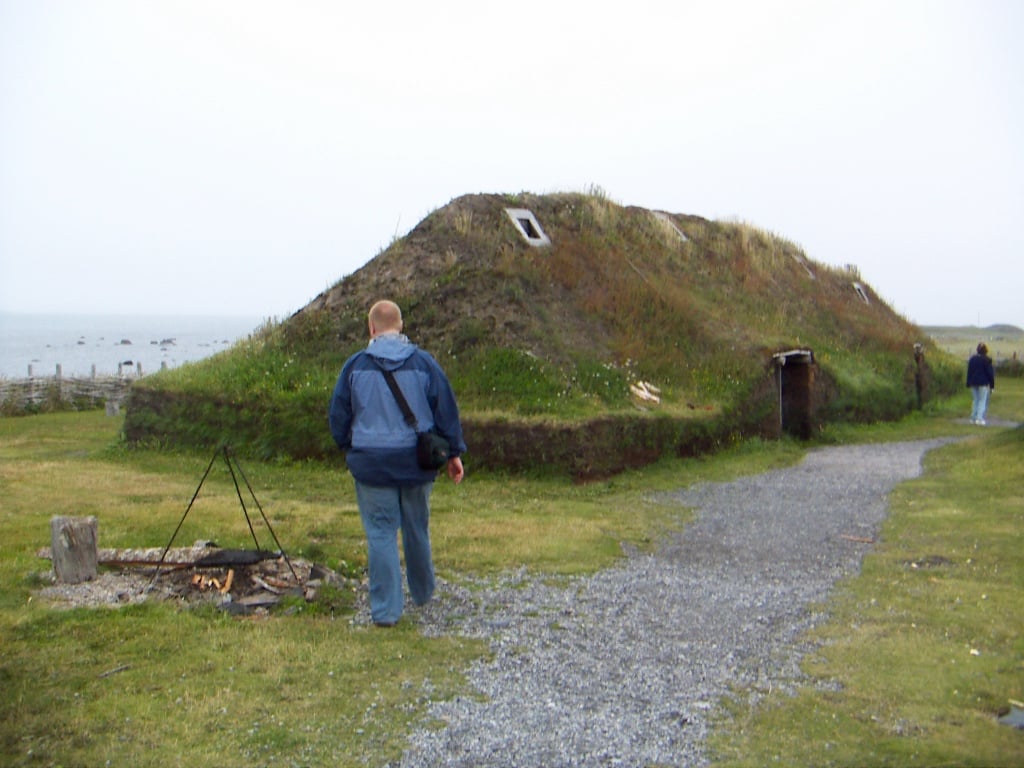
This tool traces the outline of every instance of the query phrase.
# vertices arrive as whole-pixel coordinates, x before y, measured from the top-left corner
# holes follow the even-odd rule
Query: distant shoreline
[[[143,375],[203,359],[229,348],[239,340],[251,335],[268,322],[254,317],[214,316],[35,314],[0,312],[0,377],[23,379],[31,378],[56,376],[57,366],[61,366],[62,378],[88,378],[94,375],[116,376],[126,368],[141,365]]]

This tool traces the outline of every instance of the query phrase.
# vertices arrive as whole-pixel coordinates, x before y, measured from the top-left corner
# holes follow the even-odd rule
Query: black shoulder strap
[[[382,368],[382,372],[398,404],[404,415],[406,421],[416,432],[418,423],[392,372]]]

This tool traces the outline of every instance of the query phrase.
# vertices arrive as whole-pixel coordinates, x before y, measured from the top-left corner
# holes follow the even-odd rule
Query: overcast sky
[[[582,191],[598,185],[615,203],[751,223],[795,242],[819,263],[858,265],[863,279],[899,312],[918,324],[1024,324],[1024,7],[1018,0],[572,1],[262,2],[258,0],[0,0],[0,312],[225,314],[283,318],[368,261],[430,213],[461,194]]]

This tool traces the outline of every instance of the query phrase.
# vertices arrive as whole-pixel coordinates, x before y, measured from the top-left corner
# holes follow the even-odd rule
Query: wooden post
[[[73,584],[94,579],[97,574],[98,553],[97,540],[97,519],[93,516],[82,518],[56,516],[51,519],[51,547],[53,567],[58,580],[66,583]]]

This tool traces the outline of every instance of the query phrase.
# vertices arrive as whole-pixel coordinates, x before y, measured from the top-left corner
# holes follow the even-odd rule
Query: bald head
[[[401,310],[397,304],[391,301],[384,300],[376,302],[371,308],[368,317],[369,333],[371,338],[387,333],[398,333],[402,331],[403,325]]]

